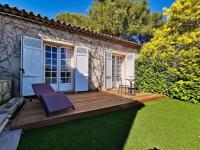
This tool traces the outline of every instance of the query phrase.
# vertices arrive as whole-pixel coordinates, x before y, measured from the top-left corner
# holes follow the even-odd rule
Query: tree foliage
[[[148,91],[154,92],[163,93],[173,98],[176,98],[184,101],[188,101],[196,103],[200,103],[200,0],[177,0],[170,8],[165,10],[165,14],[167,17],[167,23],[160,29],[156,30],[154,36],[149,43],[145,44],[142,49],[141,54],[137,61],[137,76],[141,89]]]
[[[102,0],[98,1],[94,1],[91,6],[88,12],[88,16],[86,16],[78,14],[62,13],[58,15],[57,15],[56,19],[62,21],[76,25],[90,28],[98,32],[100,32],[112,35],[118,36],[123,34],[125,35],[138,34],[145,34],[151,36],[152,36],[153,30],[155,28],[160,27],[163,23],[162,19],[162,15],[158,13],[151,13],[148,5],[148,1],[146,0],[139,0],[141,1],[135,0]]]
[[[61,13],[56,16],[56,20],[62,21],[63,22],[72,24],[78,26],[86,27],[87,28],[91,28],[92,24],[92,23],[89,17],[84,15],[72,13]]]

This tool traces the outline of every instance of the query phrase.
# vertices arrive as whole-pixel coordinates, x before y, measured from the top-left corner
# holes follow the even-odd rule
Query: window
[[[71,65],[72,53],[72,49],[70,48],[61,48],[60,59],[61,57],[60,61],[61,67],[60,71],[61,69],[60,76],[60,82],[63,83],[72,83],[72,72]]]
[[[72,72],[71,63],[73,55],[73,51],[72,48],[60,48],[52,46],[46,45],[45,48],[45,83],[51,84],[68,83],[72,83]]]
[[[117,82],[120,82],[120,78],[122,77],[122,66],[123,58],[119,56],[112,56],[112,78],[113,82],[112,80],[113,84],[113,86],[114,88],[117,84]]]
[[[57,83],[57,56],[58,48],[56,47],[49,46],[45,46],[45,83],[52,84]]]

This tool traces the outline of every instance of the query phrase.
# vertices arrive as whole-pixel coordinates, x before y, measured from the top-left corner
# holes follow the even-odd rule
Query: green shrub
[[[169,78],[169,74],[167,71],[167,66],[157,62],[153,60],[152,61],[147,59],[137,59],[136,64],[136,69],[137,67],[136,73],[136,77],[137,81],[135,81],[139,84],[139,88],[143,90],[144,91],[156,93],[167,94],[168,96],[169,90],[170,85],[171,87],[171,82],[168,82]]]
[[[196,81],[192,78],[188,81],[182,79],[174,73],[173,73],[168,69],[171,67],[166,64],[153,60],[148,59],[144,59],[140,57],[136,62],[136,81],[139,85],[139,88],[144,91],[149,92],[164,94],[171,98],[179,99],[185,101],[187,101],[195,103],[199,103],[200,101],[200,86],[199,81]]]
[[[141,52],[140,56],[137,60],[136,65],[136,71],[137,81],[139,85],[140,89],[145,91],[166,94],[167,96],[185,101],[196,103],[200,103],[200,28],[199,24],[200,16],[200,0],[177,0],[172,6],[171,8],[166,10],[167,20],[166,24],[160,29],[156,30],[154,36],[151,41],[143,46]]]

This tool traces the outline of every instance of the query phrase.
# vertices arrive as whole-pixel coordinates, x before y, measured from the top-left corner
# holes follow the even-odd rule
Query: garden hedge
[[[172,98],[179,99],[185,101],[196,103],[200,103],[200,8],[200,0],[177,0],[170,9],[165,9],[165,14],[167,17],[167,21],[165,25],[161,28],[156,30],[154,36],[149,43],[146,44],[142,47],[140,56],[136,61],[136,79],[140,89],[145,91],[164,94]]]

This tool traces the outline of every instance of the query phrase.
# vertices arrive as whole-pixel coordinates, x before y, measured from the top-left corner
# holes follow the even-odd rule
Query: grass
[[[30,131],[24,133],[20,142],[19,150],[30,150],[34,149],[41,150],[59,150],[63,149],[78,150],[83,150],[87,149],[94,150],[146,150],[155,148],[163,150],[173,149],[180,150],[200,150],[200,106],[167,99],[157,102],[147,103],[144,107],[138,107],[131,109],[109,113],[102,115],[85,119],[78,120],[50,127],[43,128]]]

